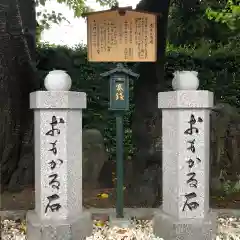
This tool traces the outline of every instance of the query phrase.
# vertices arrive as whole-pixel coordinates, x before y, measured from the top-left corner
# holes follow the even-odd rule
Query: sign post
[[[110,110],[114,111],[116,118],[116,152],[117,174],[117,192],[116,215],[117,218],[124,218],[123,213],[124,199],[123,190],[124,166],[123,162],[124,158],[124,149],[123,142],[124,136],[123,119],[124,111],[129,110],[129,83],[130,77],[137,78],[139,77],[139,75],[126,68],[120,63],[118,63],[116,68],[105,73],[101,74],[101,76],[110,78]]]
[[[155,62],[157,59],[157,29],[156,27],[158,14],[134,10],[130,7],[123,8],[116,8],[105,11],[95,12],[86,14],[87,18],[88,40],[88,60],[91,62],[116,62],[118,63],[116,68],[100,75],[105,77],[110,76],[110,110],[114,111],[116,117],[117,159],[117,204],[116,208],[117,214],[117,218],[123,218],[123,141],[124,137],[123,132],[123,112],[129,109],[129,77],[133,77],[137,78],[139,75],[124,67],[120,62]]]

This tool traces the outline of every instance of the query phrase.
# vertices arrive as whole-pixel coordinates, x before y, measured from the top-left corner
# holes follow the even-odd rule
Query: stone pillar
[[[30,94],[30,106],[34,111],[35,156],[35,210],[27,212],[27,240],[77,240],[84,239],[92,233],[92,222],[90,213],[83,211],[82,200],[82,109],[86,108],[86,94],[82,92],[76,92],[68,91],[71,87],[71,79],[64,71],[56,70],[49,73],[45,80],[45,86],[48,91],[38,91]]]
[[[209,185],[210,137],[210,112],[213,105],[213,93],[208,91],[203,91],[197,90],[199,84],[196,72],[182,71],[184,72],[176,72],[172,84],[175,91],[164,92],[158,93],[158,106],[162,111],[162,141],[163,145],[162,149],[163,189],[163,203],[161,209],[155,213],[153,224],[153,228],[155,235],[159,236],[166,240],[210,240],[215,239],[217,226],[216,219],[216,214],[209,210]]]

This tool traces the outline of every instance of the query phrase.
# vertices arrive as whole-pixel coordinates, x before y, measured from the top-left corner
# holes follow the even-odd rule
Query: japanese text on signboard
[[[109,11],[110,12],[92,14],[88,18],[88,55],[89,61],[97,61],[120,62],[147,62],[156,61],[156,16],[152,14],[142,13],[127,10],[125,16],[120,16],[117,11]]]

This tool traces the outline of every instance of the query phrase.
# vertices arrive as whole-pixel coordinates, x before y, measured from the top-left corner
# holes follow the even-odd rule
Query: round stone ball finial
[[[174,77],[172,81],[172,86],[175,91],[178,90],[197,90],[199,86],[198,72],[194,71],[177,71],[173,73]]]
[[[45,78],[44,82],[45,88],[49,91],[69,91],[71,87],[72,83],[72,81],[69,75],[63,70],[53,70],[52,72],[51,70]]]

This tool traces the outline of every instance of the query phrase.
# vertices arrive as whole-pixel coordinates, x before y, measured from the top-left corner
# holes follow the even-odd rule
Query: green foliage
[[[115,160],[115,137],[116,133],[115,120],[113,113],[108,110],[109,96],[109,80],[105,78],[100,77],[100,74],[116,66],[110,63],[91,63],[87,61],[87,49],[83,46],[79,46],[75,49],[69,49],[66,47],[60,47],[44,45],[38,47],[38,59],[37,64],[39,79],[43,79],[48,72],[54,69],[62,69],[67,71],[73,79],[73,86],[72,90],[87,92],[87,109],[83,113],[83,124],[84,128],[96,128],[100,130],[104,136],[106,146],[111,157]],[[215,94],[216,102],[226,102],[240,109],[240,83],[239,72],[240,66],[239,57],[231,53],[227,54],[217,52],[212,52],[210,56],[202,54],[194,54],[194,50],[185,48],[176,50],[172,46],[168,46],[165,68],[165,81],[170,91],[171,87],[172,74],[176,70],[195,70],[199,72],[199,77],[201,80],[201,89],[212,90]],[[133,153],[134,149],[132,142],[131,120],[134,107],[132,103],[133,86],[131,84],[130,89],[130,110],[125,113],[124,119],[125,137],[124,141],[125,151],[125,159],[130,158]],[[129,64],[129,67],[133,66]]]
[[[39,9],[39,7],[41,7],[45,6],[46,2],[52,0],[36,0],[37,14],[36,12],[38,24],[37,27],[37,35],[36,33],[37,39],[37,43],[39,43],[40,38],[41,34],[44,29],[49,29],[52,23],[57,24],[62,23],[60,22],[64,21],[68,22],[67,18],[61,13],[58,13],[54,11],[50,12],[46,9]],[[85,13],[93,11],[90,7],[86,5],[86,0],[57,0],[58,3],[65,4],[71,9],[73,10],[75,18],[76,17],[80,17]],[[112,7],[118,4],[117,0],[94,0],[102,6],[107,6]]]
[[[39,20],[38,22],[39,26],[43,29],[49,29],[50,27],[50,23],[53,23],[58,24],[62,21],[68,21],[61,13],[57,13],[54,11],[53,11],[50,13],[45,9],[42,11],[37,12],[37,16]]]
[[[212,43],[218,43],[220,42],[224,44],[228,42],[229,37],[235,36],[235,33],[229,30],[228,27],[218,22],[210,21],[205,13],[208,7],[217,10],[222,10],[226,4],[228,0],[207,0],[187,1],[173,0],[171,3],[170,9],[168,29],[168,39],[170,43],[176,46],[191,45],[196,45],[196,46],[204,44],[207,42]]]
[[[37,13],[37,17],[41,19],[39,25],[45,26],[43,27],[45,28],[49,28],[50,24],[50,23],[54,23],[58,24],[63,20],[67,21],[67,20],[61,13],[57,13],[53,10],[50,14],[46,9],[43,11],[38,11]],[[85,13],[93,11],[86,3],[86,0],[57,0],[58,3],[65,4],[72,10],[73,10],[75,18],[76,17],[80,17]],[[107,6],[111,7],[116,5],[118,4],[117,0],[96,0],[97,4],[98,3],[102,6]],[[37,0],[36,2],[36,6],[45,6],[46,2],[52,0]]]
[[[232,1],[234,0],[228,0],[227,4],[225,6],[222,10],[215,10],[210,7],[209,6],[206,10],[206,13],[209,19],[218,22],[225,24],[232,30],[236,30],[239,31],[240,29],[240,0]]]
[[[86,3],[86,0],[57,0],[58,3],[62,3],[66,4],[69,8],[73,10],[74,12],[75,17],[79,17],[83,14],[92,10],[91,9]],[[116,5],[117,4],[117,0],[96,0],[96,2],[100,4],[102,6],[109,6],[111,7]],[[36,3],[37,5],[41,5],[45,6],[46,2],[52,0],[37,0]]]
[[[229,52],[239,55],[240,51],[239,43],[240,45],[239,17],[239,0],[232,1],[226,0],[205,0],[189,1],[174,0],[171,2],[168,27],[168,40],[169,44],[179,48],[183,48],[191,51],[194,55],[198,55],[199,57],[207,55],[211,56],[212,52],[220,54],[224,54]],[[231,5],[228,3],[234,3]]]
[[[236,181],[237,182],[228,180],[224,182],[221,185],[221,187],[220,192],[223,193],[223,197],[236,193],[239,193],[240,191],[240,180]]]

